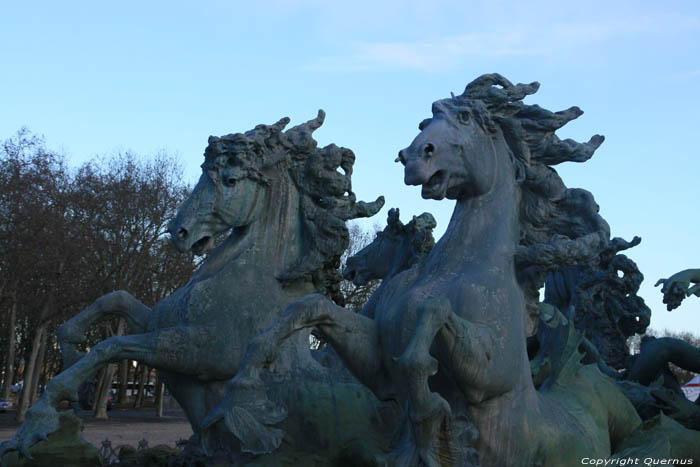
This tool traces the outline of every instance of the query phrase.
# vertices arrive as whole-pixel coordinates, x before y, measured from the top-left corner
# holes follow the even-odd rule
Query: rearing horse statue
[[[205,426],[238,410],[241,391],[254,384],[276,360],[280,344],[303,328],[314,327],[340,356],[346,367],[381,399],[396,399],[403,409],[404,420],[392,452],[380,459],[384,464],[402,466],[426,465],[547,466],[574,465],[584,457],[605,458],[641,422],[633,407],[611,379],[602,375],[595,366],[581,366],[578,345],[561,345],[546,382],[537,391],[533,384],[526,349],[526,296],[523,285],[541,287],[547,271],[595,257],[608,243],[608,232],[583,232],[565,237],[558,232],[576,232],[577,219],[561,213],[567,197],[574,196],[550,165],[589,159],[604,139],[596,135],[586,144],[557,138],[555,131],[582,113],[577,107],[554,113],[521,100],[538,89],[539,83],[513,85],[500,75],[490,74],[471,82],[462,95],[434,102],[433,116],[420,124],[421,133],[396,159],[405,166],[404,182],[410,185],[420,185],[423,198],[457,200],[447,231],[423,262],[388,279],[359,315],[339,307],[317,293],[291,304],[278,322],[250,344],[238,375],[231,381],[228,395],[205,422]]]
[[[38,402],[27,411],[26,420],[13,440],[0,445],[0,453],[16,449],[29,456],[28,448],[57,429],[59,422],[56,406],[61,400],[77,400],[77,387],[105,364],[126,359],[137,360],[160,371],[171,393],[184,409],[198,439],[205,415],[223,398],[225,383],[236,374],[249,340],[274,323],[290,302],[314,292],[338,299],[339,260],[349,241],[345,220],[374,215],[384,203],[381,197],[372,203],[357,202],[350,183],[355,157],[351,150],[331,145],[319,149],[311,134],[323,124],[325,113],[319,110],[318,117],[284,132],[288,117],[272,125],[259,125],[249,132],[209,138],[201,178],[169,226],[174,245],[179,251],[201,254],[211,249],[217,235],[233,231],[206,259],[188,283],[150,309],[122,290],[106,295],[60,327],[58,334],[66,369],[51,380]],[[132,334],[112,337],[96,345],[84,356],[77,350],[89,326],[101,318],[114,315],[125,318]],[[308,336],[299,335],[297,345],[286,345],[282,351],[295,366],[322,376],[325,370],[308,354]]]

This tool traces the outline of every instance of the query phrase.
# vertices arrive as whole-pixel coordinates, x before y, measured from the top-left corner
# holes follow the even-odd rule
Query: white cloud
[[[303,68],[319,71],[368,71],[380,69],[411,69],[429,72],[447,70],[459,64],[469,57],[497,57],[579,52],[591,46],[599,46],[613,40],[629,38],[643,38],[700,29],[700,19],[677,15],[650,15],[618,19],[614,18],[598,22],[562,22],[554,24],[533,24],[517,27],[503,27],[507,32],[478,32],[444,36],[427,40],[355,42],[343,56],[333,56],[322,57]]]
[[[498,56],[532,54],[536,52],[523,41],[523,37],[517,33],[503,34],[468,34],[442,38],[438,40],[421,42],[367,43],[360,45],[354,59],[360,63],[371,63],[417,69],[428,71],[448,68],[454,63],[466,56]]]
[[[428,72],[448,69],[466,56],[474,55],[491,56],[519,55],[536,53],[537,51],[527,46],[521,46],[522,42],[517,34],[503,35],[491,35],[468,34],[427,41],[411,42],[379,42],[354,44],[352,52],[344,57],[322,57],[304,68],[319,71],[341,71],[345,72],[364,71],[386,68],[414,69]]]
[[[673,78],[679,81],[693,80],[699,78],[700,78],[700,69],[697,69],[693,70],[689,70],[677,73],[673,75]]]

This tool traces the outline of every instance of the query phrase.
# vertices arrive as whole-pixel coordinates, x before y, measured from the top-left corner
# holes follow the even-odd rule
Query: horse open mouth
[[[211,246],[213,242],[213,237],[209,236],[205,236],[200,239],[192,245],[191,249],[195,255],[201,255],[207,251],[208,251]]]
[[[448,173],[444,170],[439,170],[434,174],[432,175],[428,181],[422,184],[421,196],[426,199],[432,198],[433,199],[442,199],[445,195],[448,178]]]

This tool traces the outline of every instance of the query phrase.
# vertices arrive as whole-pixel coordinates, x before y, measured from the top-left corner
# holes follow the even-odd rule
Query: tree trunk
[[[95,407],[95,418],[102,419],[108,419],[107,410],[107,404],[109,395],[111,388],[111,383],[117,366],[113,364],[109,364],[104,370],[104,377],[102,380],[101,385],[96,388],[95,397],[96,402]]]
[[[134,404],[134,408],[141,408],[144,401],[145,393],[145,387],[146,379],[148,372],[148,367],[142,363],[139,367],[139,385],[138,394],[136,400]]]
[[[3,293],[5,288],[6,282],[3,281],[0,286],[0,302],[2,301],[3,297]],[[2,378],[0,379],[2,382],[2,387],[6,386],[5,379],[6,381],[6,375],[5,370],[0,373],[2,374]],[[3,370],[7,366],[6,363],[9,359],[7,353],[4,354],[4,359],[2,363],[3,365]],[[9,313],[7,319],[9,325],[10,318]]]
[[[34,370],[44,334],[48,326],[46,319],[48,315],[54,299],[53,293],[50,287],[40,313],[35,322],[39,323],[33,340],[29,360],[26,364],[24,375],[24,384],[20,404],[17,413],[16,420],[20,422],[24,421],[26,411],[30,404],[36,390],[37,381],[32,381],[34,374]],[[65,260],[60,262],[56,271],[56,277],[60,276],[63,270]]]
[[[164,388],[164,384],[161,380],[160,376],[157,376],[156,383],[155,405],[156,411],[156,417],[163,417],[163,410]]]
[[[29,406],[34,404],[38,398],[39,385],[44,366],[44,362],[46,353],[48,326],[46,326],[43,333],[40,342],[39,352],[35,363],[31,381],[32,387],[30,394],[30,401]]]
[[[5,380],[2,391],[2,398],[6,399],[9,397],[11,385],[13,384],[14,372],[14,368],[16,337],[16,321],[17,305],[16,292],[14,292],[12,296],[12,303],[11,303],[9,320],[7,332],[8,333],[7,340],[5,374]]]
[[[43,370],[40,375],[39,382],[40,387],[41,387],[45,390],[47,384],[51,377],[50,374],[50,369],[49,365],[46,361],[46,357],[44,360]],[[46,348],[48,352],[49,347],[46,347]],[[46,346],[49,344],[45,344]]]
[[[131,387],[131,396],[133,399],[133,407],[136,408],[138,403],[140,407],[140,399],[139,401],[140,393],[139,389],[140,387],[140,378],[142,374],[142,364],[136,361],[136,366],[133,370],[132,382]]]
[[[116,369],[116,365],[110,364],[105,368],[104,377],[101,384],[97,386],[95,396],[95,418],[102,419],[107,419],[107,405],[114,375]],[[120,318],[117,326],[116,335],[123,335],[126,324],[125,320]],[[112,335],[112,327],[108,323],[106,333]],[[110,336],[106,336],[107,339]]]
[[[128,396],[127,393],[128,385],[129,367],[131,364],[131,360],[122,360],[119,365],[119,388],[117,400],[120,405],[126,404]]]
[[[30,404],[33,391],[35,390],[35,386],[32,381],[35,366],[39,352],[44,331],[45,331],[46,323],[44,323],[37,328],[33,340],[30,354],[25,366],[24,375],[24,381],[23,388],[16,418],[17,422],[23,422],[26,411]]]
[[[92,398],[90,406],[90,410],[94,411],[95,413],[97,409],[98,395],[103,385],[106,376],[107,366],[100,368],[97,376],[92,393]]]

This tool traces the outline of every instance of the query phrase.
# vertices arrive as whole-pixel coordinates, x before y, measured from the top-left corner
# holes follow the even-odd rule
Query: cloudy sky
[[[289,116],[294,124],[313,118],[320,107],[327,111],[326,123],[315,135],[322,145],[333,143],[353,149],[357,157],[352,183],[359,199],[370,200],[385,194],[388,206],[369,223],[385,224],[387,207],[400,207],[403,220],[428,210],[436,215],[440,235],[449,219],[453,203],[421,200],[419,187],[403,187],[401,167],[393,163],[396,153],[416,136],[418,123],[429,115],[431,102],[462,91],[467,83],[483,73],[499,72],[514,82],[541,82],[540,92],[525,101],[558,111],[577,104],[586,113],[558,133],[582,141],[599,132],[607,139],[590,162],[557,167],[567,185],[592,191],[616,237],[642,236],[642,244],[627,253],[647,276],[640,292],[653,311],[652,327],[700,332],[700,299],[689,299],[675,312],[667,314],[653,282],[683,268],[700,268],[699,156],[700,110],[700,3],[693,1],[529,1],[338,1],[207,2],[4,2],[0,7],[0,140],[10,136],[23,126],[45,137],[48,146],[65,153],[75,166],[99,155],[128,150],[147,155],[164,149],[180,156],[188,182],[196,182],[207,137],[242,131]]]

